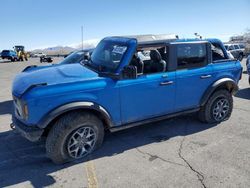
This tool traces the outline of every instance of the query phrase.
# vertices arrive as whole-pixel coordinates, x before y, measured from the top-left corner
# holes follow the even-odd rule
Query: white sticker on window
[[[122,54],[126,51],[127,47],[125,46],[114,46],[114,49],[111,51],[114,53]]]

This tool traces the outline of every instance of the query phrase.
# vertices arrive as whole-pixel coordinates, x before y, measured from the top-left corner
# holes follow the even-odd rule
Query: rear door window
[[[201,67],[206,65],[208,61],[207,56],[207,50],[205,42],[204,44],[188,43],[190,44],[178,44],[177,47],[177,68],[180,69],[185,69],[192,68]]]

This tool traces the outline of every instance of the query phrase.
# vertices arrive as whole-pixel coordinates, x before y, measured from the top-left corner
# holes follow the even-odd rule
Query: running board
[[[126,129],[133,127],[139,126],[141,125],[150,123],[160,121],[171,118],[182,115],[184,115],[196,112],[200,110],[200,108],[194,108],[196,109],[187,110],[179,112],[157,117],[144,120],[135,122],[122,125],[115,127],[110,128],[109,130],[112,132],[114,132]]]

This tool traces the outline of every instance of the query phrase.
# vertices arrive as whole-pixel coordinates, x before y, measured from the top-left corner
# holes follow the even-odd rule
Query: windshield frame
[[[69,55],[58,64],[60,64],[64,65],[65,64],[80,63],[84,60],[84,55],[87,53],[85,51],[79,50],[77,51],[75,51]],[[82,56],[83,57],[81,61],[73,62],[68,63],[70,62],[68,62],[70,58],[71,60],[73,56],[74,57],[77,53],[82,53],[81,57]]]

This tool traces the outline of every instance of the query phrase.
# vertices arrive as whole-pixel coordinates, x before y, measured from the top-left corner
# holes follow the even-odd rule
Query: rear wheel
[[[96,149],[101,146],[103,140],[104,134],[104,130],[103,125],[101,120],[94,115],[90,113],[78,112],[73,112],[66,115],[59,119],[51,129],[48,135],[46,142],[46,149],[48,157],[55,163],[59,164],[74,160],[83,158],[92,152]]]
[[[211,123],[219,123],[228,119],[231,115],[233,107],[233,100],[232,96],[230,92],[226,90],[219,90],[212,94],[212,95],[207,102],[205,106],[202,107],[199,113],[199,118],[202,122]]]

